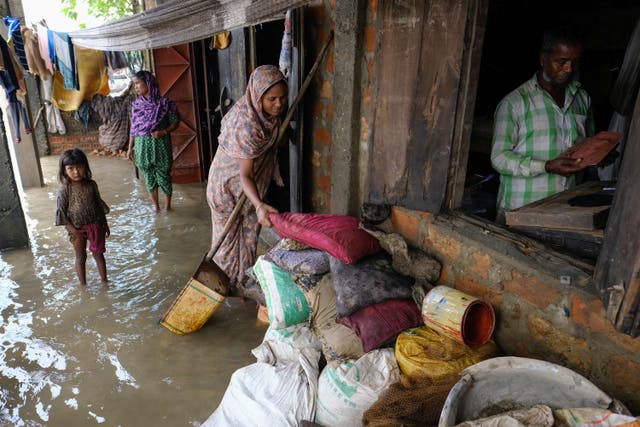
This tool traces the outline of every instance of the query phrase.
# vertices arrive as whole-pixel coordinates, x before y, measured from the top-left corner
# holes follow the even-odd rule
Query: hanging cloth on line
[[[285,16],[284,27],[284,31],[282,40],[281,45],[281,50],[279,58],[279,68],[286,78],[290,78],[289,77],[291,70],[292,45],[291,26],[291,11],[292,10],[288,9]]]
[[[20,19],[9,16],[7,16],[2,20],[8,29],[8,34],[9,38],[13,43],[14,50],[17,55],[22,66],[26,71],[30,71],[28,65],[24,48],[24,44],[21,32]]]
[[[53,75],[54,71],[53,63],[50,54],[49,43],[48,30],[44,25],[38,24],[36,28],[37,31],[38,45],[40,56],[44,63],[48,71]]]
[[[24,126],[26,135],[31,133],[29,122],[24,105],[21,101],[17,99],[16,91],[14,91],[9,98],[8,101],[10,117],[12,122],[16,143],[21,143],[20,120],[22,119]]]
[[[116,51],[104,51],[104,58],[105,62],[110,70],[116,70],[129,67],[126,55],[122,52]]]
[[[63,75],[64,89],[79,90],[80,88],[76,67],[76,61],[74,47],[67,33],[57,32],[53,32],[53,39],[55,55],[55,61],[56,69]]]
[[[215,49],[221,50],[225,49],[230,45],[231,41],[231,34],[228,30],[214,35],[211,41],[210,46],[210,50]]]
[[[96,93],[106,95],[110,93],[108,78],[104,61],[104,53],[101,51],[76,46],[75,51],[77,55],[77,71],[79,83],[79,90],[70,90],[65,87],[64,81],[64,77],[60,72],[56,71],[54,78],[53,101],[61,111],[75,111],[79,109],[83,101],[90,101]]]
[[[78,121],[83,125],[85,134],[88,130],[89,124],[93,110],[90,101],[84,100],[74,115],[74,119]]]
[[[24,49],[29,70],[32,74],[40,76],[44,80],[51,78],[51,74],[47,69],[45,63],[40,55],[38,39],[34,32],[30,29],[26,27],[22,27],[21,30],[24,43]]]
[[[53,82],[53,78],[42,81],[44,95],[44,99],[43,101],[45,105],[46,115],[46,120],[48,127],[47,129],[49,133],[58,133],[62,135],[66,134],[66,128],[59,109],[56,105],[52,103]]]
[[[22,93],[26,93],[26,88],[24,82],[24,77],[23,70],[18,60],[14,51],[10,49],[8,45],[2,37],[0,37],[0,53],[3,59],[4,67],[3,73],[7,73],[3,77],[3,86],[8,99],[11,92],[18,90]]]

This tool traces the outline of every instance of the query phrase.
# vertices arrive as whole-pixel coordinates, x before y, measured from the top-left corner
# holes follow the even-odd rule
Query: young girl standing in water
[[[86,245],[89,240],[89,248],[95,259],[103,284],[107,284],[107,277],[106,264],[104,256],[105,248],[105,238],[111,234],[106,219],[109,208],[100,196],[97,184],[91,179],[92,175],[86,155],[80,149],[71,149],[64,152],[60,157],[58,178],[60,182],[57,200],[56,225],[64,225],[68,232],[75,251],[75,267],[81,285],[86,285]]]

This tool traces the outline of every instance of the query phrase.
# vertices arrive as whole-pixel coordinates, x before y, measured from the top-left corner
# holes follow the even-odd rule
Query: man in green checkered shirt
[[[504,212],[522,206],[565,190],[576,184],[573,174],[584,168],[579,159],[572,159],[562,156],[563,152],[580,140],[594,133],[590,97],[575,79],[582,51],[581,43],[565,29],[545,31],[540,54],[541,68],[534,76],[504,98],[496,108],[491,157],[493,167],[501,174],[497,205],[497,222],[504,222]]]

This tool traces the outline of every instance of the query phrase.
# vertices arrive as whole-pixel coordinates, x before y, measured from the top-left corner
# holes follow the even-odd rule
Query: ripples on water
[[[43,158],[46,188],[27,190],[24,205],[31,241],[31,248],[0,252],[0,424],[13,426],[148,425],[197,425],[215,409],[234,370],[255,360],[249,352],[261,339],[265,327],[255,325],[255,308],[228,301],[200,332],[187,336],[175,336],[156,323],[180,291],[208,248],[210,227],[203,185],[176,186],[174,193],[175,212],[155,214],[150,211],[142,182],[133,181],[129,163],[122,160],[89,156],[89,160],[103,197],[112,208],[108,218],[112,234],[108,240],[106,257],[110,284],[102,286],[91,254],[87,260],[87,288],[79,288],[75,274],[73,249],[63,228],[54,226],[56,157]]]

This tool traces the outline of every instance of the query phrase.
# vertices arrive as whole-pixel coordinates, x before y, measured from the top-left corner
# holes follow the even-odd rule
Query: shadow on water
[[[110,284],[102,287],[94,262],[89,254],[87,262],[87,288],[80,288],[75,274],[73,250],[64,228],[54,226],[57,185],[56,179],[57,155],[41,159],[46,187],[25,191],[24,206],[31,242],[30,248],[0,252],[0,425],[31,426],[77,426],[92,425],[117,426],[197,426],[218,406],[233,371],[255,361],[250,352],[261,340],[267,327],[256,324],[256,309],[252,304],[229,298],[204,328],[191,335],[177,336],[158,325],[158,321],[174,300],[207,251],[210,239],[210,218],[203,184],[174,185],[173,212],[155,214],[151,211],[144,183],[134,178],[131,163],[121,159],[90,156],[89,162],[103,198],[111,208],[108,218],[112,234],[107,240],[106,256]]]

